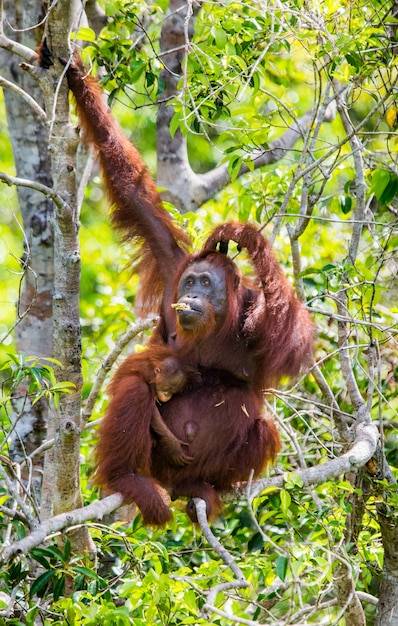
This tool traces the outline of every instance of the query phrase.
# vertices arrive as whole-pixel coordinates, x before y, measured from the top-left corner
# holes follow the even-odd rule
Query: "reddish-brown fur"
[[[119,367],[109,387],[109,392],[116,410],[113,419],[104,419],[101,424],[99,441],[96,451],[97,466],[96,481],[100,484],[107,486],[109,476],[119,475],[120,469],[127,462],[130,467],[145,474],[150,473],[152,447],[161,441],[163,451],[171,464],[184,465],[192,460],[182,446],[186,442],[177,438],[169,429],[162,419],[156,403],[160,392],[169,391],[174,395],[181,392],[190,385],[200,382],[200,376],[196,369],[175,356],[175,351],[167,347],[153,346],[143,352],[130,355]],[[129,447],[128,460],[125,455],[125,438],[136,431],[138,436],[134,438],[134,444]],[[112,437],[114,455],[109,455],[109,441]]]
[[[162,206],[154,184],[137,151],[126,139],[104,103],[100,89],[92,78],[86,76],[78,59],[67,70],[68,81],[76,100],[80,121],[86,140],[95,146],[99,157],[109,198],[114,206],[112,217],[114,226],[129,240],[139,237],[145,260],[140,266],[141,296],[146,307],[156,307],[160,314],[160,321],[150,341],[150,350],[161,351],[165,345],[172,348],[202,376],[160,408],[163,420],[177,437],[188,444],[188,454],[193,460],[183,467],[174,465],[151,430],[151,417],[154,399],[142,377],[130,368],[128,359],[118,370],[111,385],[112,398],[101,428],[98,449],[97,481],[109,490],[122,493],[126,501],[134,501],[141,510],[145,523],[162,524],[170,520],[170,513],[162,488],[166,488],[173,497],[204,497],[210,516],[221,509],[217,493],[229,490],[235,482],[258,476],[268,463],[273,462],[281,444],[275,424],[262,415],[262,393],[265,386],[276,384],[284,375],[295,376],[310,358],[313,341],[313,326],[306,310],[296,297],[272,253],[270,245],[253,226],[246,224],[225,224],[215,229],[199,253],[191,256],[187,253],[188,238],[172,221]],[[226,278],[227,313],[220,322],[213,321],[191,333],[183,329],[173,308],[180,279],[186,268],[204,259],[210,272]],[[224,253],[230,240],[236,242],[240,248],[246,248],[256,273],[256,284],[250,288],[244,283],[235,265]]]

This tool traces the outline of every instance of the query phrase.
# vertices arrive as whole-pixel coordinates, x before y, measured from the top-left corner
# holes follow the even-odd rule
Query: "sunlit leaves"
[[[274,251],[291,280],[293,272],[288,226],[296,227],[310,205],[312,212],[300,241],[301,265],[296,274],[317,324],[316,354],[325,382],[350,428],[354,420],[341,368],[337,331],[342,320],[348,323],[350,360],[357,385],[375,420],[386,420],[385,436],[389,461],[397,462],[396,436],[391,426],[396,419],[396,350],[388,345],[396,330],[395,258],[398,242],[392,231],[396,214],[397,168],[395,57],[381,20],[389,2],[319,2],[315,13],[299,0],[263,5],[252,2],[202,3],[181,75],[174,77],[181,91],[166,101],[174,110],[169,129],[173,137],[180,130],[188,142],[189,160],[196,174],[207,171],[214,163],[226,163],[231,183],[203,207],[180,218],[193,236],[195,250],[199,249],[210,226],[225,220],[258,221],[267,236],[275,235]],[[268,403],[280,421],[284,442],[277,463],[285,478],[284,489],[264,493],[252,505],[236,499],[226,505],[224,515],[213,523],[213,529],[238,562],[252,585],[251,591],[229,597],[225,603],[246,620],[255,617],[260,622],[291,618],[296,596],[302,606],[318,610],[314,600],[330,592],[333,559],[344,538],[347,516],[352,510],[352,486],[339,479],[311,490],[304,488],[296,471],[302,465],[315,466],[342,451],[341,433],[334,427],[336,413],[321,394],[312,372]],[[93,570],[54,553],[34,553],[34,558],[44,568],[33,584],[22,560],[9,566],[7,585],[21,585],[21,597],[43,597],[61,622],[94,624],[201,623],[199,615],[208,589],[232,576],[180,511],[185,503],[171,503],[175,517],[169,528],[157,532],[143,527],[139,516],[125,525],[95,526],[92,530],[100,555],[111,556],[111,570],[102,578]],[[165,101],[160,73],[167,64],[159,52],[159,35],[168,3],[106,1],[108,23],[96,40],[90,28],[73,35],[90,43],[82,52],[86,60],[94,58],[94,71],[101,66],[110,104],[127,101],[131,108],[116,115],[154,170],[156,100]],[[130,253],[117,245],[109,229],[98,176],[88,192],[81,219],[83,266],[81,311],[84,347],[85,398],[100,364],[133,317],[133,304],[137,281],[120,272]],[[56,383],[52,362],[17,356],[3,370],[6,403],[17,385],[23,382],[32,401],[69,391],[68,383]],[[349,559],[353,570],[359,573],[358,588],[369,593],[375,571],[382,566],[382,552],[374,502],[370,501],[356,556]],[[329,78],[345,89],[347,112],[364,161],[364,186],[358,186],[352,147],[338,114],[328,123],[321,118],[325,97],[331,94]],[[295,120],[310,109],[314,114],[296,144],[277,162],[250,172],[251,158],[257,149],[272,151],[273,141],[292,129]],[[90,482],[94,432],[86,430],[82,437],[83,481],[86,501],[98,497]],[[347,256],[354,225],[362,226],[361,240],[355,264],[348,263]],[[336,314],[336,297],[342,289],[346,298],[344,316]],[[74,582],[71,598],[61,596],[65,575]],[[265,616],[261,601],[282,597],[274,614],[270,605]],[[376,369],[369,370],[370,348],[381,350]],[[339,612],[313,616],[313,621],[330,623]],[[252,267],[239,255],[237,259],[243,274]],[[96,406],[96,417],[103,415],[105,393]],[[365,194],[365,214],[359,217],[361,189]],[[282,586],[270,589],[277,579],[289,585],[286,592]],[[378,389],[373,398],[368,397],[372,383]],[[244,164],[250,169],[244,177],[238,176]],[[389,513],[397,504],[389,498]],[[7,500],[0,496],[0,505],[8,506]],[[218,616],[212,623],[227,623]]]
[[[391,129],[395,129],[397,125],[397,116],[398,112],[396,106],[390,106],[386,113],[386,120],[388,125]]]
[[[8,388],[10,396],[21,384],[27,383],[27,394],[32,398],[32,404],[36,403],[42,398],[53,399],[56,408],[59,402],[59,397],[61,393],[71,393],[75,387],[73,383],[65,381],[57,381],[54,372],[52,365],[62,367],[61,363],[55,359],[51,358],[44,358],[40,359],[32,356],[27,356],[22,352],[17,355],[10,354],[8,360],[3,363],[1,370],[10,371],[9,384]],[[7,402],[10,398],[4,395],[3,402]]]
[[[72,41],[77,40],[82,40],[88,42],[94,42],[96,38],[96,35],[94,30],[88,27],[81,27],[77,32],[73,32],[71,33],[71,37]]]

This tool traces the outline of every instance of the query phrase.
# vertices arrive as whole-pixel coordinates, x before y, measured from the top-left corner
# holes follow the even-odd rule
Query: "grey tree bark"
[[[18,323],[16,327],[15,338],[17,349],[26,353],[40,357],[53,356],[53,338],[52,299],[54,275],[53,260],[53,203],[38,191],[23,187],[17,187],[18,199],[23,222],[24,238],[24,254],[20,261],[24,277],[16,313]],[[16,169],[19,177],[40,182],[48,187],[52,187],[52,179],[47,127],[37,110],[28,106],[19,93],[5,87],[4,94],[8,125]],[[43,399],[33,406],[28,402],[24,402],[22,414],[21,403],[14,400],[14,416],[15,422],[10,445],[10,455],[13,460],[19,462],[41,444],[46,435],[48,416],[48,406]],[[38,23],[42,4],[36,0],[29,0],[20,3],[6,0],[4,4],[4,33],[22,45],[35,50],[39,42],[40,29],[26,30],[26,25]],[[43,94],[36,81],[19,67],[20,58],[3,47],[0,51],[1,75],[33,98],[40,107],[44,106]],[[40,490],[43,456],[35,457],[33,472],[36,491]],[[21,389],[23,397],[27,389]]]
[[[76,201],[76,153],[78,137],[69,120],[69,92],[63,77],[64,67],[57,59],[69,56],[69,34],[71,26],[81,7],[79,3],[63,0],[45,8],[45,14],[41,2],[32,0],[22,3],[6,3],[1,24],[6,24],[13,19],[18,30],[1,31],[0,45],[10,56],[7,65],[10,69],[6,86],[10,123],[18,178],[32,180],[31,189],[17,188],[27,237],[35,245],[31,250],[33,270],[27,273],[28,279],[36,275],[40,275],[40,291],[27,279],[23,288],[23,304],[33,301],[23,321],[17,327],[17,342],[27,352],[38,356],[55,357],[62,365],[55,368],[56,380],[72,382],[74,386],[72,394],[61,394],[58,408],[45,406],[45,419],[40,422],[36,409],[33,415],[23,413],[18,421],[28,442],[41,427],[39,440],[34,440],[33,447],[42,441],[44,433],[55,440],[55,445],[45,452],[41,513],[42,518],[77,508],[82,505],[79,483],[79,464],[81,392],[81,336],[79,316],[80,288],[80,258],[78,232],[79,228]],[[49,68],[37,67],[36,47],[44,35],[53,60]],[[87,530],[83,528],[74,534],[74,551],[81,553],[92,548]],[[53,201],[33,188],[44,181]],[[26,113],[27,93],[33,96],[36,105]],[[27,454],[24,441],[17,437],[21,449]],[[16,54],[23,60],[18,70]]]

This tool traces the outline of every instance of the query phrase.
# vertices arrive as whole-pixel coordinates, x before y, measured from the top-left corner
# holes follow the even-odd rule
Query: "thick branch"
[[[37,61],[37,53],[30,48],[10,39],[3,34],[5,33],[0,33],[0,48],[4,48],[4,49],[17,55],[25,61],[30,64],[35,64]]]
[[[302,136],[307,128],[308,123],[313,119],[314,112],[310,110],[297,120],[292,123],[292,126],[287,129],[283,135],[270,143],[268,149],[257,152],[252,159],[254,170],[276,162],[285,157],[287,153]],[[227,162],[208,172],[199,177],[205,195],[203,202],[211,198],[230,182]],[[250,168],[244,163],[239,172],[239,177],[249,172]]]
[[[113,494],[99,501],[95,501],[86,507],[58,515],[43,522],[28,536],[5,549],[1,557],[2,561],[6,561],[18,554],[24,554],[47,539],[48,536],[73,525],[81,524],[89,520],[98,519],[120,507],[123,500],[121,494]],[[301,477],[303,485],[313,485],[321,483],[364,465],[373,455],[376,449],[379,437],[378,429],[372,424],[359,424],[357,428],[357,437],[351,448],[343,455],[326,463],[296,473]],[[250,498],[252,499],[260,495],[262,491],[268,487],[282,488],[285,481],[284,476],[276,476],[271,478],[260,480],[250,485]],[[227,565],[231,568],[231,563],[222,545],[221,553],[210,540],[211,544]],[[234,564],[233,570],[240,582],[242,576],[238,567]],[[206,525],[201,516],[201,506],[199,501],[199,508],[198,517],[201,524]]]
[[[231,555],[213,534],[208,524],[205,501],[200,498],[194,498],[194,500],[198,521],[201,527],[203,534],[210,545],[220,557],[223,561],[232,571],[237,579],[246,583],[245,578],[242,572]],[[248,583],[241,585],[244,586],[248,586]]]
[[[186,57],[193,31],[194,18],[191,4],[185,0],[170,0],[166,18],[161,32],[160,45],[160,52],[164,68],[159,76],[164,83],[164,89],[161,94],[157,117],[157,178],[158,186],[167,190],[161,195],[164,199],[173,203],[183,212],[196,208],[199,204],[190,198],[195,198],[192,189],[198,179],[189,164],[187,149],[187,141],[178,128],[172,138],[169,129],[171,119],[174,113],[174,108],[168,105],[171,99],[177,95],[179,81],[182,74],[182,63]],[[196,6],[196,12],[200,7],[199,2]]]
[[[338,601],[344,610],[344,616],[347,624],[351,626],[366,626],[365,614],[360,601],[355,591],[355,586],[352,575],[350,564],[340,562],[337,566],[334,575],[334,585]]]
[[[398,548],[397,515],[392,512],[385,504],[378,505],[378,519],[380,526],[384,552],[383,576],[380,581],[380,589],[378,610],[375,621],[375,626],[395,626],[398,622]]]
[[[296,473],[300,478],[304,486],[320,484],[345,473],[354,471],[366,464],[369,459],[373,456],[376,450],[379,439],[379,434],[375,425],[371,424],[358,424],[356,431],[356,437],[353,444],[349,450],[339,457]],[[250,490],[250,497],[251,499],[259,496],[263,490],[269,487],[282,488],[285,482],[285,476],[275,476],[270,478],[259,480],[252,484]]]
[[[172,139],[169,131],[170,121],[174,112],[173,106],[166,106],[178,93],[180,79],[183,73],[183,65],[190,48],[194,23],[200,4],[186,2],[186,0],[170,0],[167,18],[162,29],[160,46],[164,69],[160,75],[166,87],[161,94],[161,101],[158,112],[157,123],[158,186],[167,190],[162,194],[165,200],[172,202],[181,212],[193,211],[213,197],[231,181],[228,171],[228,164],[224,163],[205,174],[199,175],[192,170],[188,158],[186,137],[178,130]],[[314,111],[309,111],[291,125],[280,138],[272,142],[267,150],[259,150],[252,158],[254,170],[282,159],[304,133],[309,123],[313,119]],[[239,173],[239,177],[248,172],[250,169],[245,163]]]
[[[60,514],[41,523],[34,531],[24,538],[5,548],[0,557],[2,562],[7,562],[14,557],[27,553],[35,547],[41,544],[51,535],[72,526],[80,525],[90,520],[102,520],[104,516],[112,512],[121,506],[123,497],[119,494],[113,494],[103,499],[95,501],[89,505],[72,511]]]
[[[86,0],[85,10],[90,27],[94,30],[97,36],[98,36],[101,30],[107,23],[107,18],[105,13],[96,0]]]
[[[30,95],[23,89],[14,83],[0,76],[0,85],[1,87],[9,89],[20,96],[38,115],[42,121],[46,124],[47,122],[47,116],[44,110],[39,105],[34,98]]]
[[[182,159],[173,163],[172,180],[158,180],[159,185],[168,184],[169,188],[167,199],[174,203],[182,212],[193,211],[213,197],[231,182],[227,162],[204,174],[198,175],[192,170],[187,159]],[[271,142],[267,150],[262,150],[253,155],[252,163],[255,170],[281,160],[286,154],[302,136],[313,116],[313,111],[308,111],[288,128],[281,137]],[[242,176],[251,170],[248,165],[243,164],[237,176]]]

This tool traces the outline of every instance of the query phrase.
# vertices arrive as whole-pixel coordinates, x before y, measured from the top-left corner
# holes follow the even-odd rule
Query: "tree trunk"
[[[384,550],[384,560],[382,576],[380,583],[379,594],[379,602],[375,622],[375,626],[398,626],[398,529],[396,513],[391,510],[384,504],[378,505],[378,517]]]
[[[195,188],[199,183],[199,179],[190,167],[188,157],[186,137],[178,129],[172,138],[170,134],[170,122],[174,114],[174,108],[168,105],[168,101],[177,94],[179,81],[182,75],[182,64],[193,32],[194,13],[189,14],[189,9],[193,6],[185,0],[170,0],[166,19],[161,32],[160,49],[164,63],[164,68],[159,75],[166,87],[159,95],[159,105],[157,117],[157,184],[163,189],[162,196],[165,200],[172,203],[182,212],[196,209],[203,200],[195,197]],[[197,4],[194,12],[198,12],[201,5]]]
[[[22,306],[31,308],[17,328],[18,347],[35,356],[53,357],[60,361],[61,367],[54,368],[57,382],[68,381],[75,386],[71,394],[61,394],[56,408],[52,407],[50,416],[47,404],[40,404],[23,412],[19,421],[24,440],[18,439],[18,431],[13,448],[13,456],[17,457],[19,443],[25,454],[35,448],[42,440],[47,429],[47,437],[56,439],[54,447],[46,452],[41,507],[41,518],[75,509],[82,505],[79,476],[80,421],[82,380],[81,371],[80,288],[80,258],[78,232],[79,223],[76,205],[76,153],[78,137],[69,120],[69,94],[66,81],[61,81],[63,67],[57,59],[69,57],[68,34],[80,4],[64,0],[52,4],[45,21],[42,2],[32,0],[22,3],[7,3],[7,21],[12,21],[17,29],[5,33],[12,41],[23,32],[19,43],[26,45],[24,58],[31,60],[30,49],[35,50],[43,35],[43,30],[31,27],[43,21],[47,43],[51,52],[53,64],[48,69],[22,64],[23,72],[18,66],[17,57],[7,54],[8,80],[30,94],[47,114],[48,128],[16,90],[6,90],[6,99],[18,177],[42,183],[54,191],[53,202],[40,193],[31,189],[18,188],[19,198],[29,250],[28,259],[33,271],[29,271],[23,287]],[[92,549],[87,528],[75,532],[73,539],[73,550],[78,553]],[[25,440],[32,444],[28,449]]]
[[[75,385],[72,394],[61,394],[59,408],[52,414],[55,436],[55,447],[49,452],[50,458],[47,467],[52,472],[54,488],[52,502],[52,513],[57,515],[82,506],[79,472],[80,468],[81,400],[82,375],[81,368],[80,285],[80,247],[78,235],[79,225],[76,196],[76,153],[79,141],[78,136],[69,119],[69,92],[66,81],[61,79],[63,67],[57,59],[69,57],[68,41],[66,35],[75,19],[77,4],[68,0],[60,0],[52,9],[49,15],[46,39],[54,64],[46,73],[46,82],[49,88],[45,90],[47,116],[54,115],[51,121],[50,150],[54,190],[64,201],[55,203],[54,230],[54,294],[53,331],[54,353],[63,366],[56,369],[57,380],[71,382]],[[73,550],[80,553],[93,549],[87,528],[83,527],[73,533]]]
[[[24,255],[20,262],[25,271],[17,311],[17,318],[22,318],[16,327],[15,338],[17,351],[40,357],[49,357],[53,355],[53,340],[52,298],[54,277],[53,258],[53,231],[52,227],[53,203],[40,192],[19,186],[17,190],[24,231]],[[48,145],[48,129],[35,110],[27,105],[20,95],[8,89],[4,89],[4,94],[8,124],[16,171],[19,177],[40,182],[48,187],[52,187],[52,179]],[[21,461],[42,443],[46,436],[48,417],[48,404],[43,400],[33,406],[24,399],[23,410],[20,402],[14,401],[14,423],[10,444],[10,456],[13,461]],[[36,49],[40,30],[24,30],[25,26],[38,23],[42,4],[37,0],[26,0],[22,3],[5,0],[4,7],[6,17],[13,30],[5,28],[5,33],[22,44]],[[18,58],[5,50],[0,50],[0,57],[3,76],[31,95],[39,105],[43,106],[43,95],[35,80],[19,67]],[[41,475],[43,456],[34,458],[33,477],[36,494],[40,492]],[[25,396],[27,388],[21,388],[21,395]]]

